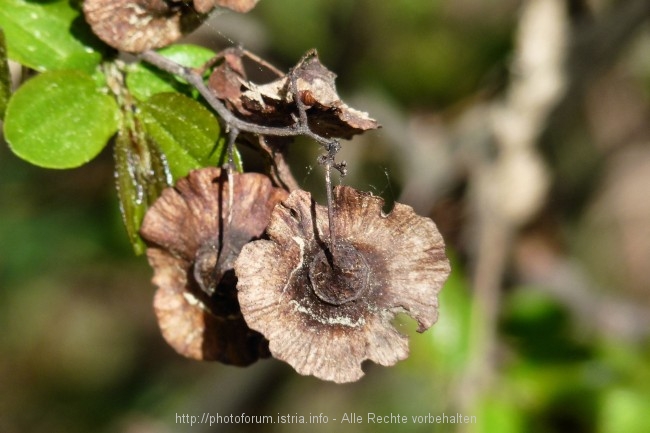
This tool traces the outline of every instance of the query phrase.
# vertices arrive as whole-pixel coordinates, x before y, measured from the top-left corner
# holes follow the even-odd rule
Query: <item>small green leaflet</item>
[[[55,71],[43,73],[31,79],[19,88],[10,100],[7,108],[4,126],[5,138],[16,155],[37,166],[62,169],[80,166],[94,158],[103,148],[118,128],[119,110],[114,99],[100,92],[91,76],[79,71]]]
[[[214,115],[200,103],[178,93],[161,93],[153,96],[141,106],[141,114],[147,134],[153,139],[165,156],[170,170],[175,181],[179,178],[187,175],[190,170],[208,166],[219,166],[227,160],[225,141],[218,122]]]
[[[80,11],[72,6],[70,1],[66,0],[36,2],[21,0],[0,0],[0,27],[5,31],[9,58],[38,71],[65,69],[78,69],[91,73],[100,62],[107,47],[93,34],[81,15]]]

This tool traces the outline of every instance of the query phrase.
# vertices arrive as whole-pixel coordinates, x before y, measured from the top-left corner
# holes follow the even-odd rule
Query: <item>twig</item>
[[[273,65],[262,58],[251,52],[241,47],[240,48],[240,52],[248,57],[248,58],[269,70],[279,77],[282,77],[283,75],[282,71],[281,71]]]
[[[229,160],[229,168],[228,175],[230,184],[232,185],[233,150],[234,142],[239,133],[245,132],[263,136],[274,136],[285,137],[306,136],[317,142],[325,149],[326,153],[319,158],[319,163],[325,167],[328,208],[330,246],[333,258],[335,248],[334,211],[332,200],[331,169],[336,169],[343,177],[346,172],[345,162],[335,163],[335,157],[341,147],[339,140],[326,138],[315,133],[310,129],[307,113],[307,108],[299,94],[295,69],[291,70],[289,74],[291,89],[298,112],[298,117],[293,125],[286,127],[272,127],[248,122],[236,117],[214,93],[208,88],[203,79],[202,74],[191,68],[185,67],[152,51],[145,51],[138,56],[146,62],[162,70],[185,79],[189,84],[196,88],[209,105],[214,109],[229,132],[228,154]],[[303,59],[312,55],[310,51]],[[246,53],[251,59],[252,54]]]
[[[241,132],[247,132],[260,135],[289,137],[306,136],[316,141],[320,144],[325,147],[333,140],[322,137],[312,132],[308,125],[298,122],[288,127],[272,127],[253,123],[242,120],[229,111],[222,101],[218,99],[205,83],[202,76],[190,68],[185,67],[161,55],[154,51],[146,51],[138,55],[142,60],[164,71],[182,78],[199,91],[208,104],[214,109],[222,120],[224,124],[230,128],[235,128]]]
[[[549,177],[543,160],[536,147],[541,133],[550,113],[560,101],[566,88],[566,55],[568,47],[568,18],[563,4],[554,0],[540,0],[526,3],[520,19],[517,39],[515,63],[518,73],[512,79],[502,102],[492,104],[491,129],[495,146],[500,150],[496,158],[483,161],[475,167],[472,178],[477,236],[473,282],[475,288],[469,332],[470,346],[467,365],[458,391],[461,410],[470,410],[492,388],[496,366],[496,350],[498,346],[497,320],[501,305],[501,291],[514,236],[522,226],[528,222],[542,206],[549,186]]]
[[[225,58],[227,53],[234,52],[240,57],[246,56],[254,62],[270,71],[278,77],[282,77],[284,74],[272,64],[241,46],[226,48],[226,49],[218,53],[199,68],[195,70],[201,75],[212,67],[221,60]]]
[[[286,189],[290,192],[299,189],[299,185],[293,175],[281,149],[278,149],[275,145],[267,143],[265,137],[261,136],[258,136],[255,142],[260,149],[268,155],[269,161],[269,172],[276,185]]]
[[[227,172],[229,188],[229,204],[228,227],[232,221],[234,198],[234,177],[233,173],[234,169],[234,157],[233,159],[235,141],[239,134],[239,130],[235,128],[230,128],[229,132],[229,137],[227,149],[228,155]]]
[[[334,162],[334,158],[340,147],[340,143],[337,148],[333,147],[334,143],[338,144],[335,140],[328,142],[326,149],[327,153],[319,159],[319,163],[325,167],[325,179],[328,208],[328,216],[330,244],[329,248],[333,258],[336,257],[335,251],[336,247],[336,233],[334,225],[334,211],[332,193],[331,176],[331,172]],[[303,125],[308,123],[307,110],[306,106],[299,93],[297,83],[297,79],[294,68],[289,73],[291,88],[299,114],[298,122]]]

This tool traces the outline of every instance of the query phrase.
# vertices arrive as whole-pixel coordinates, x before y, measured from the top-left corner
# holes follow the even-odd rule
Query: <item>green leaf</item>
[[[471,309],[471,287],[464,275],[463,265],[451,254],[451,266],[452,270],[439,295],[439,302],[441,309],[438,320],[434,326],[423,334],[415,334],[415,323],[412,323],[411,354],[407,360],[398,364],[398,368],[414,371],[425,372],[433,368],[443,376],[450,377],[461,373],[466,367],[468,360],[470,315]]]
[[[121,212],[128,236],[136,254],[140,255],[145,251],[146,247],[139,234],[139,230],[145,213],[160,194],[164,188],[171,185],[171,176],[168,176],[166,163],[157,147],[146,136],[142,130],[142,125],[131,117],[128,125],[124,125],[119,132],[115,144],[114,152],[116,167],[116,184]]]
[[[28,67],[41,71],[63,69],[80,69],[90,73],[102,59],[101,49],[105,47],[92,33],[78,10],[73,7],[69,1],[65,0],[41,2],[33,2],[22,0],[0,0],[0,25],[6,33],[9,57]]]
[[[503,389],[501,389],[483,398],[479,404],[476,419],[481,421],[475,421],[476,428],[470,431],[481,433],[488,433],[492,432],[507,433],[517,433],[527,431],[524,417],[521,410],[516,401],[509,397]]]
[[[650,404],[650,396],[646,390],[640,390],[621,388],[608,389],[601,398],[601,411],[599,423],[599,431],[603,433],[632,432],[645,432],[650,431],[650,419],[647,415],[647,410]]]
[[[147,132],[160,148],[167,161],[174,180],[187,175],[190,170],[208,166],[217,166],[222,164],[227,157],[225,141],[221,134],[220,126],[213,114],[201,104],[181,94],[173,93],[163,93],[152,96],[143,106],[141,114]]]
[[[136,98],[143,101],[158,93],[181,91],[188,93],[190,89],[188,85],[173,75],[163,72],[145,63],[140,62],[134,65],[128,73],[126,79],[126,83],[129,90]],[[202,66],[209,60],[215,56],[214,52],[203,47],[192,45],[174,45],[161,49],[159,53],[183,66],[197,68]]]
[[[8,101],[11,95],[11,79],[10,72],[7,60],[7,56],[4,32],[0,28],[0,120],[3,119]]]
[[[94,158],[103,148],[118,128],[119,111],[114,99],[100,92],[97,88],[94,79],[81,71],[56,71],[43,73],[31,79],[18,89],[10,100],[7,108],[4,129],[6,139],[15,154],[33,164],[48,168],[71,168],[79,166]]]

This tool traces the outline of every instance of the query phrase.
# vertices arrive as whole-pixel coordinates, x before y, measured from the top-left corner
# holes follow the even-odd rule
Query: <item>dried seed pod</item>
[[[411,207],[397,203],[389,215],[382,214],[383,199],[339,185],[334,191],[336,245],[330,245],[327,209],[314,203],[306,191],[295,191],[274,210],[267,231],[270,240],[254,241],[244,246],[235,264],[241,310],[248,325],[263,334],[269,341],[271,354],[293,366],[298,373],[340,383],[358,380],[363,374],[361,364],[366,358],[387,367],[408,356],[408,339],[392,326],[391,321],[397,313],[404,312],[418,320],[420,333],[430,327],[437,319],[437,295],[451,269],[445,254],[443,239],[430,219],[416,215]]]
[[[170,2],[162,0],[84,0],[83,9],[86,19],[95,34],[110,46],[120,50],[134,53],[165,46],[173,42],[198,27],[207,16],[199,13],[186,2]]]
[[[368,130],[376,129],[381,126],[365,112],[354,109],[343,102],[337,92],[335,81],[336,75],[325,67],[320,61],[315,51],[310,52],[293,68],[291,73],[265,84],[260,85],[248,80],[242,59],[246,52],[239,49],[224,50],[224,61],[214,69],[209,81],[209,85],[215,96],[224,101],[230,109],[237,112],[245,120],[262,125],[275,126],[289,126],[295,124],[296,104],[291,83],[295,77],[297,96],[309,108],[308,115],[309,125],[313,132],[324,137],[351,138]]]
[[[147,257],[155,272],[153,282],[158,288],[154,301],[154,307],[163,336],[176,351],[187,357],[202,360],[216,360],[235,365],[247,365],[262,357],[268,356],[268,344],[260,334],[248,328],[241,315],[236,292],[236,279],[232,268],[234,261],[244,244],[262,235],[275,205],[287,196],[286,191],[272,187],[268,178],[258,173],[234,174],[232,215],[230,208],[230,188],[224,172],[216,168],[206,168],[191,172],[188,177],[178,181],[176,187],[166,189],[146,214],[141,229],[141,235],[148,244]]]

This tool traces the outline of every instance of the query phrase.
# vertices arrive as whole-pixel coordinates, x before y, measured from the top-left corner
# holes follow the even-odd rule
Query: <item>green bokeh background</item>
[[[499,353],[493,387],[461,415],[476,416],[476,424],[414,424],[410,416],[456,414],[450,403],[461,391],[460,376],[468,362],[468,330],[472,300],[471,263],[467,261],[466,215],[456,210],[468,200],[462,183],[442,193],[430,211],[448,241],[453,272],[440,297],[440,321],[428,332],[418,335],[411,320],[397,320],[401,330],[411,335],[411,357],[390,369],[367,364],[367,375],[355,384],[335,385],[295,374],[287,365],[273,359],[243,369],[187,360],[174,353],[161,338],[151,306],[154,289],[146,259],[134,256],[121,221],[113,181],[113,161],[109,148],[87,166],[67,171],[42,170],[17,159],[4,144],[0,150],[0,432],[108,432],[143,433],[235,431],[349,432],[575,432],[620,433],[650,431],[650,350],[647,327],[650,308],[650,290],[644,260],[650,261],[647,239],[650,216],[646,203],[650,172],[638,166],[649,158],[648,133],[643,126],[649,111],[650,65],[647,52],[650,36],[646,27],[637,33],[579,101],[545,153],[555,182],[547,206],[522,234],[533,234],[557,246],[569,263],[582,270],[587,294],[577,291],[579,310],[539,285],[522,282],[515,271],[517,250],[505,279],[498,331]],[[231,37],[286,70],[308,49],[317,47],[324,63],[339,75],[338,83],[344,99],[378,117],[385,129],[368,134],[370,140],[345,143],[344,155],[352,161],[348,183],[395,201],[411,175],[390,140],[417,115],[450,125],[459,113],[498,93],[507,85],[519,8],[517,1],[359,0],[264,0],[245,18],[223,12],[189,41],[223,48]],[[213,426],[179,423],[181,415],[204,415],[271,415],[328,415],[329,424],[220,425]],[[319,151],[314,143],[300,142],[291,156],[298,181],[314,192],[323,191],[323,175],[315,160]],[[612,122],[614,132],[599,130],[597,113],[610,105],[638,123]],[[600,327],[610,308],[630,308],[630,326]],[[370,412],[380,415],[399,414],[410,418],[406,425],[371,425],[366,422]],[[599,148],[608,133],[621,135],[619,147]],[[345,413],[363,416],[362,424],[338,424]],[[600,310],[590,307],[592,295],[604,300]],[[614,2],[593,2],[597,13]],[[631,180],[620,173],[638,173]]]

